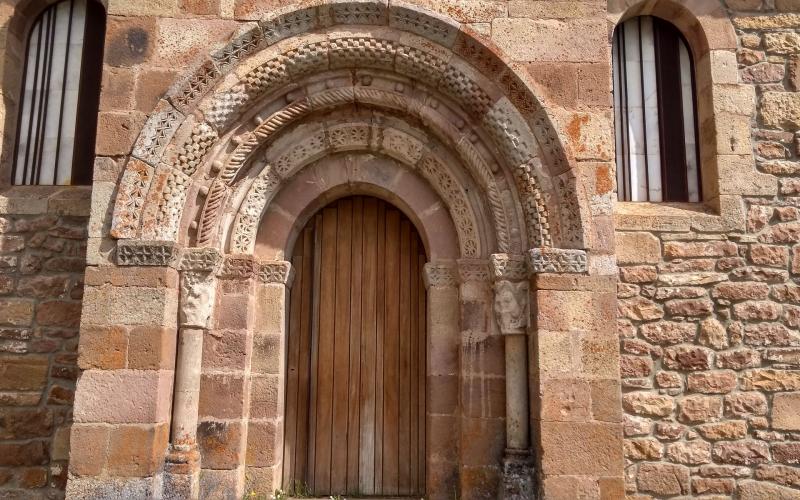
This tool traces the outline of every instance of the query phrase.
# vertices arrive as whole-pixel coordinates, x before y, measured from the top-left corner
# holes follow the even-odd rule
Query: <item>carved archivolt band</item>
[[[269,202],[280,188],[282,178],[288,178],[316,159],[326,155],[344,151],[366,150],[391,156],[420,173],[431,185],[448,206],[459,236],[462,255],[469,257],[477,257],[482,249],[474,211],[461,184],[449,171],[448,162],[427,146],[417,139],[421,134],[412,135],[404,131],[386,126],[371,126],[360,123],[330,123],[322,122],[315,133],[296,143],[287,151],[275,157],[275,165],[267,164],[252,183],[237,213],[230,239],[230,250],[235,253],[253,253],[259,222]],[[494,217],[504,218],[502,211]],[[272,155],[267,153],[268,162]],[[507,247],[507,241],[502,244]]]
[[[344,2],[298,10],[262,21],[256,29],[240,34],[225,48],[220,50],[172,92],[169,101],[161,101],[142,132],[124,174],[113,216],[112,235],[118,238],[160,238],[175,241],[189,186],[197,182],[208,152],[222,150],[214,145],[229,138],[231,125],[248,110],[261,107],[260,99],[305,77],[340,68],[371,68],[391,72],[423,82],[459,104],[479,127],[476,137],[487,136],[506,170],[511,172],[525,213],[525,224],[530,246],[551,246],[549,215],[535,177],[541,174],[530,166],[543,147],[542,159],[560,173],[566,170],[562,147],[544,112],[521,79],[488,50],[464,54],[472,58],[489,57],[492,61],[473,61],[480,67],[494,66],[504,68],[500,75],[491,74],[488,78],[457,56],[462,49],[481,44],[441,17],[413,7],[369,2]],[[254,149],[272,140],[276,133],[301,117],[348,101],[374,105],[376,90],[353,85],[320,92],[285,96],[290,102],[281,109],[273,109],[251,133],[237,135],[238,144],[220,165],[205,202],[209,209],[223,204],[230,193],[230,185]],[[393,102],[402,113],[414,112],[414,108],[427,110],[397,90],[378,99],[387,106]],[[386,27],[312,34],[322,25],[322,16],[336,24],[390,25]],[[473,173],[482,189],[491,178],[492,161]],[[478,158],[462,135],[455,148],[464,157]],[[202,220],[199,230],[205,236],[217,221],[211,217]],[[493,214],[502,203],[487,190]],[[222,78],[238,65],[239,81]],[[503,221],[494,220],[499,230],[504,230]],[[572,209],[567,217],[581,216]],[[375,15],[364,16],[365,8]],[[279,41],[293,36],[297,40]],[[203,97],[215,88],[210,98]]]

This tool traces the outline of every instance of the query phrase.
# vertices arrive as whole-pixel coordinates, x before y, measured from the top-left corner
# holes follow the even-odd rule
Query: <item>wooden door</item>
[[[373,495],[420,496],[425,491],[425,457],[426,297],[421,275],[426,254],[416,229],[401,211],[376,198],[353,197],[335,201],[312,218],[299,236],[291,259],[296,273],[290,297],[283,483],[284,490],[316,495]]]

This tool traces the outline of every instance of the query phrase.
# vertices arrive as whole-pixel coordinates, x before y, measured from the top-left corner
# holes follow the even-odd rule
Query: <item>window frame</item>
[[[675,24],[658,16],[642,13],[624,19],[615,26],[611,36],[612,50],[612,85],[615,128],[616,168],[621,170],[622,185],[617,185],[618,201],[625,203],[702,203],[704,199],[698,104],[697,68],[691,44]],[[648,187],[646,199],[631,200],[627,198],[638,198],[632,192],[638,188],[630,185],[632,176],[631,145],[627,137],[631,115],[627,106],[629,79],[638,77],[628,75],[625,34],[625,26],[632,22],[637,22],[639,61],[643,62],[642,19],[651,21],[654,59],[653,65],[658,114],[658,154],[661,200],[651,200],[650,182],[652,177],[648,149],[652,132],[648,128],[645,103],[645,69],[640,67],[639,74],[642,97],[642,110],[641,131],[644,141],[645,181]],[[674,52],[665,49],[665,44],[671,42],[682,43],[687,55],[691,94],[692,130],[687,131],[680,45]],[[693,194],[689,187],[690,166],[687,155],[687,132],[693,133],[697,194],[698,200],[690,201]],[[622,93],[619,103],[624,109],[618,109],[618,93]],[[665,60],[665,54],[672,56],[671,60]],[[675,107],[674,102],[680,102],[681,106]]]
[[[79,75],[78,95],[75,107],[75,122],[72,160],[70,166],[70,180],[68,184],[57,184],[58,168],[53,168],[53,183],[41,184],[37,170],[41,165],[22,166],[26,170],[30,168],[35,170],[29,175],[37,177],[36,182],[24,182],[17,185],[16,180],[19,167],[18,160],[23,121],[22,116],[25,109],[24,93],[27,82],[31,43],[37,27],[47,14],[59,8],[62,3],[71,2],[70,13],[76,0],[59,0],[45,4],[31,22],[26,25],[21,46],[22,70],[19,80],[19,100],[14,111],[14,141],[11,148],[9,186],[51,186],[88,185],[92,184],[94,156],[102,81],[103,58],[107,16],[105,6],[98,0],[86,0],[86,12],[83,43],[81,49],[81,66]],[[64,115],[63,94],[58,118],[60,122]],[[49,75],[47,84],[36,91],[43,96],[49,84]],[[61,146],[60,140],[56,150],[56,160]],[[37,126],[45,125],[45,121],[41,119]],[[65,80],[62,84],[62,94],[66,84]],[[39,29],[40,40],[44,29]],[[59,122],[59,135],[62,127]]]

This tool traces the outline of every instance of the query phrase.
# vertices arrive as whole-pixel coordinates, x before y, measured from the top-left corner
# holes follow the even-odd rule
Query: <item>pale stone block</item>
[[[547,475],[555,474],[576,475],[596,475],[613,476],[621,474],[623,465],[622,442],[622,424],[598,423],[582,423],[542,422],[540,434],[542,453],[542,472]]]
[[[800,126],[800,93],[782,92],[764,92],[761,97],[760,106],[760,111],[761,117],[765,125],[771,128],[781,128],[792,131],[797,130]]]
[[[605,19],[545,20],[536,20],[525,18],[497,18],[492,21],[492,39],[512,58],[517,61],[589,62],[604,62],[608,56],[608,30]]]
[[[714,84],[738,84],[738,64],[735,52],[730,50],[711,50],[708,55],[708,61],[707,63],[710,67],[711,79]]]
[[[107,325],[121,324],[128,325],[149,325],[154,326],[163,325],[167,326],[174,325],[177,317],[178,297],[177,290],[160,288],[130,287],[117,287],[105,286],[99,287],[85,286],[82,316],[82,323],[86,324]]]
[[[777,193],[777,180],[774,176],[758,172],[754,169],[752,155],[718,155],[717,164],[719,175],[719,193],[725,195],[734,195],[771,196]]]
[[[714,84],[712,88],[713,90],[713,112],[716,114],[723,112],[751,117],[754,111],[755,97],[755,87],[751,85],[738,85]]]
[[[177,14],[179,0],[109,0],[107,10],[109,15],[132,16],[167,16]]]
[[[85,370],[78,380],[75,399],[74,416],[76,422],[83,423],[155,423],[168,421],[171,403],[171,388],[173,380],[173,372],[164,370]]]
[[[91,209],[88,230],[89,237],[100,238],[107,235],[110,227],[115,202],[116,186],[116,182],[94,182],[91,194]]]
[[[661,259],[661,249],[659,240],[652,233],[640,232],[631,233],[625,232],[616,232],[615,245],[617,260],[620,264],[637,264],[658,263]]]
[[[773,398],[772,425],[773,429],[795,431],[800,430],[800,393],[777,393]]]

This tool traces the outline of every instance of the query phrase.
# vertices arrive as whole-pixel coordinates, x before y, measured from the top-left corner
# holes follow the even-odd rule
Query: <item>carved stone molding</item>
[[[459,283],[458,271],[456,265],[452,263],[426,263],[424,267],[424,273],[423,277],[426,288],[450,288],[457,287]]]
[[[522,281],[527,279],[528,275],[525,258],[523,255],[497,254],[492,254],[490,258],[493,274],[495,280]]]
[[[529,289],[527,281],[520,281],[516,282],[504,280],[495,281],[494,288],[495,292],[494,309],[497,320],[501,333],[505,335],[517,335],[526,333],[526,330],[529,323]]]
[[[215,301],[216,281],[214,273],[205,271],[182,271],[181,276],[180,307],[180,327],[201,328],[208,328]]]
[[[491,281],[491,276],[489,263],[485,260],[477,259],[460,259],[458,262],[458,270],[461,283],[474,282],[487,282]]]
[[[217,273],[221,265],[223,257],[219,251],[213,248],[194,248],[186,248],[182,251],[179,265],[179,269],[183,271],[192,271]]]
[[[539,248],[534,248],[529,251],[528,255],[530,271],[532,274],[545,273],[583,273],[587,272],[587,256],[585,250],[573,249]]]
[[[530,114],[537,107],[519,107],[520,102],[538,102],[521,79],[490,51],[473,50],[464,54],[450,50],[460,32],[458,25],[443,17],[411,5],[388,5],[378,2],[340,2],[332,6],[311,7],[280,14],[238,32],[226,47],[217,51],[186,80],[181,95],[170,96],[173,106],[162,100],[138,139],[133,155],[158,169],[169,169],[159,183],[139,174],[124,175],[114,213],[112,235],[122,238],[176,239],[188,188],[212,160],[206,157],[210,151],[228,151],[227,158],[221,159],[205,202],[204,219],[199,223],[198,243],[208,245],[220,219],[217,212],[229,195],[231,184],[255,150],[275,137],[289,125],[318,110],[355,103],[371,106],[378,100],[403,113],[430,112],[447,99],[425,103],[409,100],[402,85],[391,92],[368,85],[332,89],[298,98],[274,92],[304,78],[335,68],[368,68],[396,74],[427,86],[431,95],[440,92],[452,99],[484,133],[475,134],[467,127],[463,132],[469,139],[453,138],[454,149],[477,166],[476,177],[484,190],[496,168],[495,160],[480,158],[487,151],[499,151],[499,161],[512,173],[526,217],[525,232],[533,245],[550,246],[552,239],[549,232],[550,220],[564,218],[558,214],[549,217],[544,200],[555,199],[549,191],[542,195],[539,184],[540,171],[529,166],[543,150],[549,162],[563,166],[563,151],[546,115],[522,116],[520,109]],[[268,92],[289,104],[268,116],[256,117],[258,126],[250,132],[233,134],[236,144],[233,150],[211,146],[227,137],[237,118]],[[382,25],[412,33],[400,39],[382,31],[367,35],[331,31],[326,34],[310,34],[315,27],[335,23]],[[517,239],[520,235],[501,218],[494,221],[500,249],[508,252],[507,231]],[[494,214],[509,210],[505,195],[484,191]],[[305,44],[293,44],[291,49],[281,52],[275,42],[293,36],[310,38]],[[493,144],[470,149],[470,143],[488,136]],[[463,129],[464,123],[445,117],[449,127]],[[482,47],[481,42],[461,33],[474,49]],[[416,39],[416,34],[434,41],[438,46]],[[196,116],[203,116],[206,122],[194,123]],[[236,68],[240,78],[230,78]],[[145,206],[154,203],[159,207],[154,209]],[[541,147],[542,136],[548,143]],[[126,169],[136,166],[130,161]],[[425,115],[421,121],[430,124]]]
[[[268,283],[283,284],[290,288],[294,277],[294,269],[289,261],[263,261],[257,264],[257,276],[260,282],[270,284]]]
[[[229,279],[236,279],[243,280],[252,278],[255,274],[256,268],[256,263],[253,256],[249,255],[226,255],[219,276],[220,278]]]
[[[120,240],[117,245],[116,256],[117,264],[121,266],[159,266],[174,267],[176,262],[177,254],[177,248],[174,242],[160,241]]]

